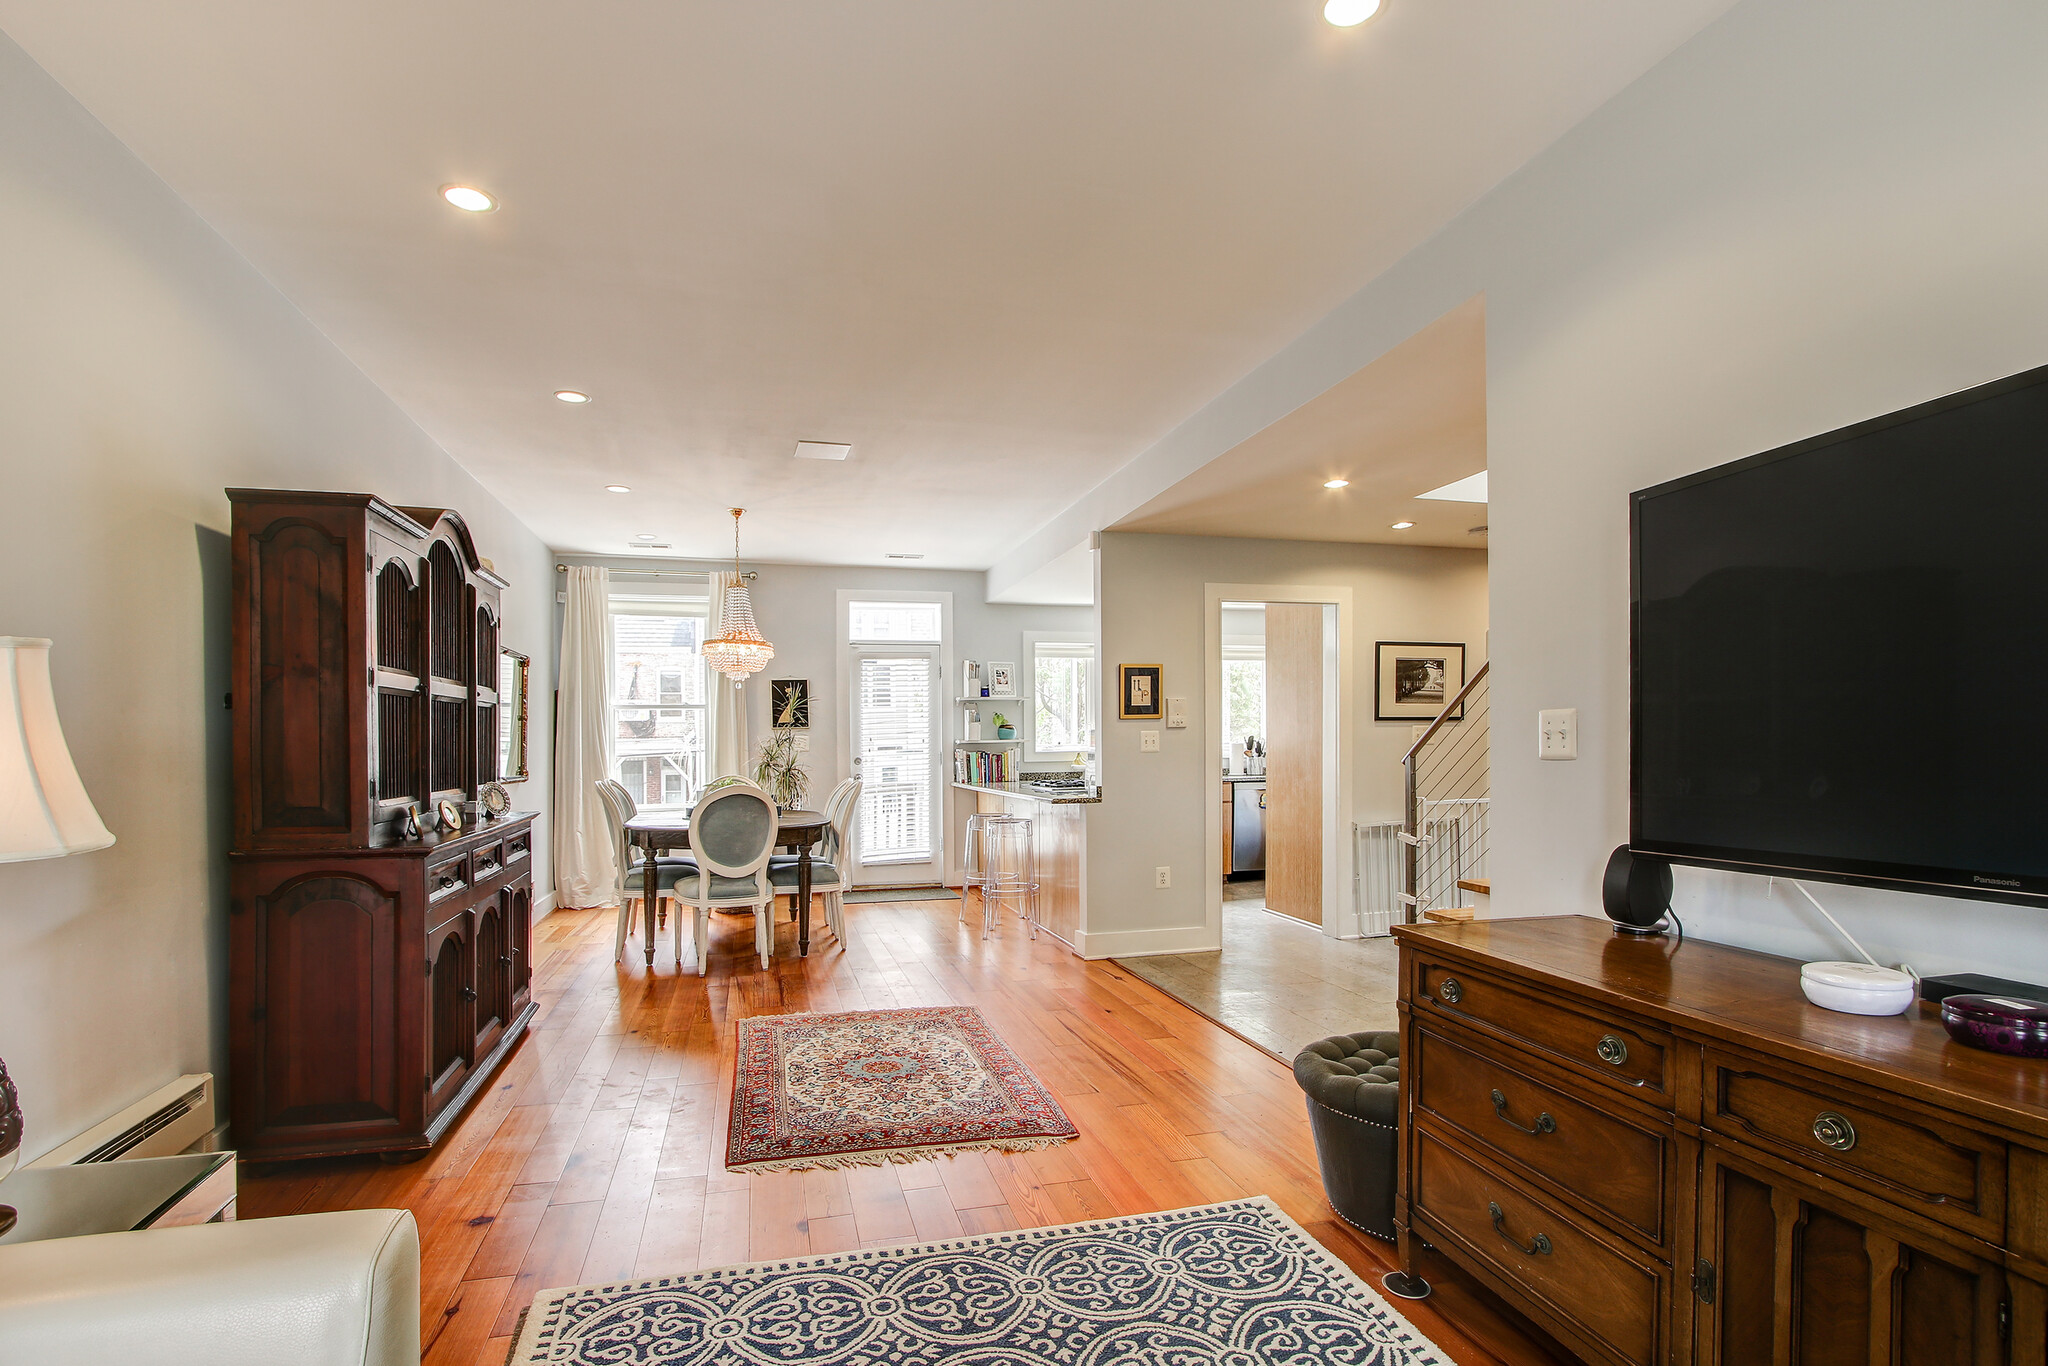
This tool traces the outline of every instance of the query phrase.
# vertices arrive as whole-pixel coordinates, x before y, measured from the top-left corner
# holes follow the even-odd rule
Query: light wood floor
[[[611,962],[611,912],[557,911],[535,929],[537,1028],[434,1154],[406,1167],[352,1159],[242,1169],[239,1208],[243,1218],[348,1208],[410,1207],[422,1233],[422,1326],[427,1362],[501,1366],[522,1311],[542,1288],[1157,1210],[1264,1193],[1369,1280],[1392,1267],[1391,1248],[1336,1222],[1321,1192],[1302,1099],[1287,1069],[1109,963],[1084,963],[1048,937],[1033,943],[1013,924],[988,941],[955,925],[961,902],[848,905],[850,951],[823,932],[802,960],[785,921],[773,970],[759,972],[743,919],[716,927],[710,977],[679,974],[665,937],[650,976],[633,941],[626,965]],[[983,1154],[848,1171],[733,1174],[723,1168],[736,1021],[750,1015],[970,1003],[1059,1097],[1083,1134],[1074,1144],[1027,1154]],[[1423,1265],[1438,1294],[1403,1310],[1461,1364],[1548,1363],[1555,1359],[1434,1258]]]

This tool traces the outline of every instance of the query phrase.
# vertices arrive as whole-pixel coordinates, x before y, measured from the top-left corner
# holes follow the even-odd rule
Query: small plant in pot
[[[801,732],[791,727],[776,727],[760,746],[753,776],[755,783],[770,795],[779,808],[786,811],[800,809],[808,792],[809,776],[799,761],[797,738]]]
[[[1013,739],[1015,735],[1014,726],[1001,712],[994,713],[993,719],[998,739]]]

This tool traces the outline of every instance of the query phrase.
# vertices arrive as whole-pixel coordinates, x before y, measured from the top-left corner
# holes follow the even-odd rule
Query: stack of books
[[[976,784],[992,784],[1017,781],[1017,757],[1014,751],[1004,750],[1000,751],[956,748],[953,755],[955,781]]]

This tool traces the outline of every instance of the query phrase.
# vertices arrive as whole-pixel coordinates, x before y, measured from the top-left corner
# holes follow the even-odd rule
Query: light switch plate
[[[1160,730],[1142,730],[1141,735],[1141,752],[1158,752],[1160,748]]]
[[[1577,708],[1559,708],[1539,710],[1539,760],[1574,760],[1578,757],[1577,744]]]
[[[1165,727],[1171,729],[1182,729],[1188,726],[1185,699],[1168,696],[1165,700]]]

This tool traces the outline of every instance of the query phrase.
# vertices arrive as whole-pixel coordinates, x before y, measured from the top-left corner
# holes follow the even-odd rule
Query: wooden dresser
[[[2048,1066],[1952,1044],[1931,1011],[1874,1019],[1819,1010],[1799,993],[1798,963],[1714,944],[1619,936],[1604,919],[1561,917],[1399,928],[1405,1125],[1396,1211],[1404,1267],[1413,1269],[1412,1240],[1426,1240],[1590,1363],[1913,1365],[2048,1363]]]
[[[230,863],[229,1007],[234,1145],[249,1159],[375,1152],[394,1159],[425,1152],[453,1122],[528,1028],[531,1017],[532,816],[485,821],[477,810],[478,787],[497,776],[500,579],[479,557],[460,516],[445,509],[398,508],[369,495],[232,489],[233,842]],[[466,814],[462,830],[404,838],[405,814],[448,801]]]

